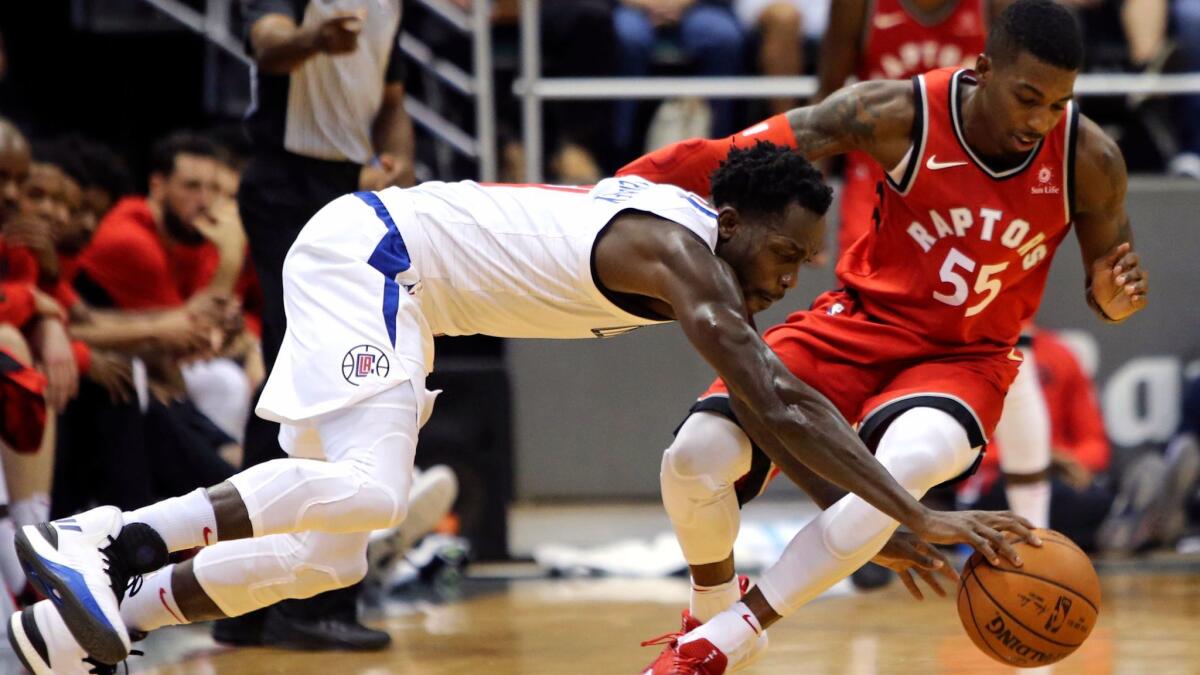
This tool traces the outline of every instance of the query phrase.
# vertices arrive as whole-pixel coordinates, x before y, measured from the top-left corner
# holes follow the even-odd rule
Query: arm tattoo
[[[850,149],[862,149],[870,146],[876,138],[878,124],[881,118],[879,106],[867,104],[862,95],[852,87],[839,92],[817,105],[795,110],[788,114],[799,152],[807,158],[815,159]]]

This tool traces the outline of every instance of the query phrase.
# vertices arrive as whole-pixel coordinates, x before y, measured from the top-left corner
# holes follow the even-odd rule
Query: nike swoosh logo
[[[967,161],[947,162],[936,162],[936,155],[929,157],[926,166],[929,170],[939,170],[961,166],[967,165]]]
[[[1019,362],[1023,362],[1023,355],[1014,348],[1010,350],[1010,352],[1007,357],[1011,360]]]
[[[203,537],[205,546],[209,546],[210,544],[209,537],[212,533],[212,529],[206,526],[204,526],[202,533]]]
[[[874,17],[873,23],[875,28],[879,30],[889,30],[906,22],[906,15],[902,12],[895,12],[891,13],[879,14]]]
[[[751,616],[747,614],[742,614],[741,617],[751,628],[755,635],[759,635],[760,633],[759,629],[755,627],[755,623],[751,620]]]
[[[166,590],[163,588],[159,588],[159,597],[160,601],[164,607],[180,624],[185,623],[183,619],[178,616],[171,608],[166,599]]]

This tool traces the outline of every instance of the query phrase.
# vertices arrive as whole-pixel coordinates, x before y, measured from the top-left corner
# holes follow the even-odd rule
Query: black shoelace
[[[115,538],[108,536],[109,545],[99,549],[104,558],[106,565],[104,569],[110,579],[110,585],[119,603],[129,596],[136,595],[143,585],[144,579],[142,574],[129,574],[127,565],[114,550]]]

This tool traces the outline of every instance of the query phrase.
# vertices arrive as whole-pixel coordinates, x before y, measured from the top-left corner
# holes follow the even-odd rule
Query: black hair
[[[107,192],[115,200],[132,192],[132,183],[127,165],[110,147],[77,133],[71,133],[59,137],[52,142],[41,146],[35,154],[39,160],[56,165],[83,187],[96,186]]]
[[[990,31],[985,48],[985,53],[995,61],[1009,64],[1015,59],[1020,51],[1025,51],[1041,61],[1066,70],[1079,70],[1083,63],[1084,55],[1084,45],[1081,30],[1077,21],[1070,11],[1052,0],[1018,0],[1003,11]]]
[[[176,132],[155,143],[151,150],[148,169],[151,175],[156,173],[167,176],[173,173],[177,156],[181,154],[188,154],[218,159],[219,147],[209,138],[188,132]]]
[[[819,215],[826,214],[832,200],[832,189],[825,184],[821,173],[808,161],[788,148],[770,142],[758,141],[752,148],[733,148],[711,177],[711,193],[716,206],[731,205],[740,211],[764,214],[780,213],[793,202]]]

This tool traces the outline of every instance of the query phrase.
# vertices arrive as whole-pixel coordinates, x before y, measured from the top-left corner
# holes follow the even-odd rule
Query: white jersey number
[[[951,306],[960,306],[966,303],[970,294],[967,280],[956,268],[962,268],[968,274],[975,271],[977,263],[958,250],[951,248],[940,270],[939,276],[942,282],[951,285],[954,293],[948,294],[934,291],[933,298]],[[966,309],[965,316],[969,317],[979,314],[996,298],[1002,287],[1000,280],[993,277],[1008,268],[1009,262],[981,266],[972,291],[977,294],[986,294],[983,298]]]

